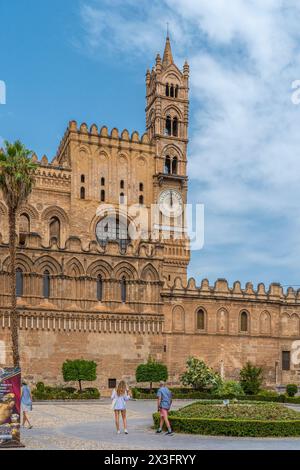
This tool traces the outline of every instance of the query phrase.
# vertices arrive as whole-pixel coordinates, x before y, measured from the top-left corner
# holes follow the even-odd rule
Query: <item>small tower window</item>
[[[56,238],[58,244],[60,244],[60,230],[61,232],[60,220],[56,217],[52,217],[50,221],[49,228],[49,233],[50,241],[52,238]]]
[[[172,163],[172,174],[176,175],[178,171],[178,162],[177,157],[174,157]]]
[[[25,245],[26,235],[30,233],[30,220],[27,214],[23,214],[20,216],[19,227],[19,242],[21,245]]]
[[[144,197],[145,196],[141,195],[139,197],[139,204],[142,205],[144,204]]]
[[[81,183],[85,183],[85,175],[81,175]]]
[[[83,187],[81,187],[80,192],[80,199],[84,200],[85,198],[85,188]]]
[[[105,179],[103,176],[101,179],[101,186],[105,186]]]
[[[240,322],[240,328],[241,332],[248,332],[249,325],[248,324],[248,314],[247,312],[243,312],[241,313]]]
[[[97,300],[100,302],[102,302],[103,296],[103,281],[101,275],[99,275],[97,279]]]
[[[120,204],[124,204],[125,202],[125,197],[124,193],[120,193]]]
[[[178,135],[178,119],[176,116],[173,120],[173,136],[177,137]]]
[[[169,97],[170,93],[169,86],[168,82],[166,85],[166,96]]]
[[[50,297],[50,275],[49,271],[45,271],[43,275],[43,297],[47,299]]]
[[[126,278],[124,275],[121,280],[121,299],[122,303],[126,303],[127,297],[127,291]]]
[[[175,90],[175,98],[178,98],[179,87],[180,86],[176,85]]]
[[[140,192],[143,192],[144,190],[144,185],[145,184],[141,183],[140,182],[139,187]]]
[[[120,188],[123,189],[124,189],[125,185],[124,180],[121,180],[120,184]]]
[[[23,273],[21,269],[19,267],[16,271],[16,296],[18,297],[22,297],[23,295]]]
[[[173,97],[174,97],[174,87],[175,86],[171,85],[170,90],[170,96]]]
[[[171,136],[172,132],[172,121],[170,116],[167,116],[166,119],[166,124],[165,133],[167,136]]]
[[[205,313],[203,309],[199,309],[197,313],[197,329],[200,330],[205,330]]]
[[[101,190],[101,193],[100,198],[101,202],[105,202],[105,191],[103,190]]]
[[[165,166],[164,173],[166,174],[170,174],[171,172],[171,161],[169,156],[166,156],[165,161]]]

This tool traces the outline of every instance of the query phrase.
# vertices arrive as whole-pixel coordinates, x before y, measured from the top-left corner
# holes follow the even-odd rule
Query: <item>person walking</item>
[[[28,425],[28,429],[30,429],[33,427],[30,422],[28,416],[28,412],[32,411],[32,397],[30,388],[27,384],[26,382],[22,382],[21,393],[21,410],[23,419],[23,423],[22,424],[24,428],[27,421]]]
[[[165,422],[167,429],[166,435],[170,436],[174,434],[171,428],[168,415],[172,404],[172,394],[168,387],[166,386],[165,382],[161,381],[159,390],[157,392],[157,401],[158,411],[160,414],[160,422],[159,429],[155,432],[161,433]]]
[[[114,411],[115,417],[115,425],[116,423],[117,434],[120,434],[120,414],[122,417],[123,425],[125,434],[128,434],[127,425],[126,406],[131,397],[131,392],[127,387],[125,381],[120,381],[117,388],[113,390],[111,397],[112,403],[112,407]]]

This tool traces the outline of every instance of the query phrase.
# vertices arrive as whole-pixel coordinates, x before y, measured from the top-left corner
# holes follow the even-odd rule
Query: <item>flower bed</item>
[[[210,435],[264,437],[277,437],[300,436],[300,413],[278,404],[262,403],[242,403],[229,405],[228,407],[218,404],[209,405],[199,402],[170,413],[170,420],[174,431],[178,432],[195,434]],[[155,425],[158,426],[159,420],[159,413],[153,415]]]

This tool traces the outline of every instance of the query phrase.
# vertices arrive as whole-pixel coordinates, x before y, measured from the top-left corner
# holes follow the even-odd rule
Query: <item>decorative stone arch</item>
[[[90,156],[91,155],[91,151],[90,147],[82,144],[79,144],[78,146],[78,150],[79,156],[84,158],[85,154],[86,155]]]
[[[172,313],[172,330],[175,332],[184,332],[185,330],[185,311],[182,305],[177,305],[173,308]]]
[[[207,317],[207,313],[206,309],[202,306],[198,306],[195,311],[195,331],[198,332],[203,332],[203,333],[207,331],[207,326],[208,322]]]
[[[286,312],[285,312],[281,315],[280,319],[280,323],[281,335],[284,336],[290,336],[290,330],[289,326],[290,320],[290,315]]]
[[[182,83],[182,75],[178,68],[174,65],[172,67],[168,68],[168,69],[162,76],[162,81],[163,83],[172,82],[179,85]]]
[[[110,279],[112,270],[111,266],[106,262],[102,260],[98,260],[100,261],[94,261],[87,269],[87,275],[93,277],[97,278],[100,274],[103,279]]]
[[[299,317],[297,313],[292,313],[290,317],[289,325],[290,329],[290,336],[299,336]]]
[[[51,218],[57,218],[60,222],[60,247],[64,247],[67,239],[69,230],[69,219],[66,213],[63,209],[58,206],[51,206],[43,211],[41,219],[42,223],[43,233],[46,245],[49,246],[50,242],[49,226]]]
[[[113,271],[113,277],[118,280],[121,280],[124,275],[127,281],[138,280],[138,275],[136,269],[130,263],[123,261],[124,262],[120,262],[117,266],[116,265]]]
[[[218,333],[225,334],[227,334],[229,329],[229,313],[227,309],[223,307],[221,307],[217,312],[217,329]]]
[[[271,335],[271,315],[266,309],[265,311],[261,312],[259,319],[259,330],[260,334],[265,335]]]
[[[169,115],[173,118],[176,117],[180,120],[178,121],[183,121],[183,117],[182,112],[179,108],[173,104],[172,104],[168,106],[163,110],[163,118],[166,119],[166,116]]]
[[[250,312],[246,309],[242,309],[239,313],[238,321],[239,321],[238,325],[238,329],[239,333],[244,334],[249,334],[251,330],[250,327],[251,327],[251,323]]]
[[[74,257],[68,261],[65,266],[65,274],[69,276],[74,276],[76,277],[83,276],[85,273],[82,263],[75,257]]]
[[[147,281],[159,281],[159,275],[157,271],[151,263],[148,263],[143,269],[141,275],[141,279]]]
[[[22,253],[18,253],[17,255],[16,262],[16,269],[20,268],[24,273],[29,273],[34,272],[34,266],[32,260],[26,255]],[[3,262],[2,266],[2,270],[8,272],[9,272],[10,268],[10,256],[7,256]]]
[[[50,271],[48,272],[53,275],[61,273],[62,269],[61,265],[60,264],[56,259],[49,255],[45,255],[40,257],[35,261],[34,265],[35,271],[41,274],[42,274],[46,271]]]

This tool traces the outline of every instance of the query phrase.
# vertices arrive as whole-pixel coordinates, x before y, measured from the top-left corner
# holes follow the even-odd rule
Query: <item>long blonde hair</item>
[[[126,383],[124,381],[120,381],[117,388],[117,394],[119,397],[125,395],[126,389],[127,391]]]

